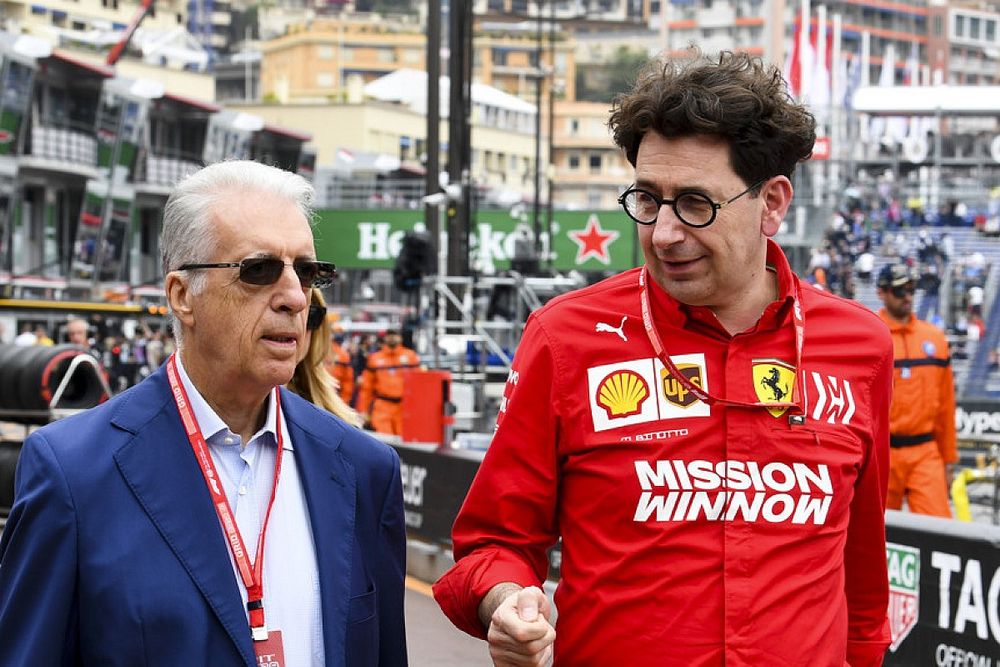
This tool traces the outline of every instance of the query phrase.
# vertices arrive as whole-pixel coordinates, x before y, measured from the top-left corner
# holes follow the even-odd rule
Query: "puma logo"
[[[627,342],[628,340],[623,331],[624,325],[627,319],[627,316],[623,316],[620,324],[617,328],[603,322],[598,322],[595,326],[595,332],[608,332],[617,334],[623,341]]]

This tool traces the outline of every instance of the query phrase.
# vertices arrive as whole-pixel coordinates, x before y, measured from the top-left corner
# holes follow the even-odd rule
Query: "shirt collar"
[[[915,316],[911,313],[905,322],[901,322],[889,316],[887,311],[884,307],[878,310],[879,317],[883,320],[891,331],[910,331],[915,320]]]
[[[208,442],[221,433],[229,431],[228,427],[207,402],[194,385],[187,373],[182,361],[182,355],[178,352],[175,357],[179,377],[203,437]],[[276,386],[269,395],[267,412],[264,424],[250,439],[251,442],[267,432],[271,435],[271,442],[277,442],[276,417],[276,405],[273,396],[279,390]],[[283,449],[292,450],[291,439],[287,437],[288,431],[284,428]]]

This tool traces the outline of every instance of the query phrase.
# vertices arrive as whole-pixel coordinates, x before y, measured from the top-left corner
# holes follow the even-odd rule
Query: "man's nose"
[[[309,306],[310,289],[303,289],[302,284],[295,271],[291,265],[286,265],[283,270],[275,286],[276,292],[276,307],[280,309],[286,309],[297,314]]]
[[[672,245],[683,240],[686,233],[686,226],[679,218],[670,205],[664,205],[660,207],[653,229],[652,241],[655,245],[664,246]]]

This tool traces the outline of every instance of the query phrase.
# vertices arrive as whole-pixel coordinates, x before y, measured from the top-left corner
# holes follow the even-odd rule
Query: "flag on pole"
[[[794,25],[793,36],[789,56],[785,61],[783,71],[783,76],[788,87],[788,92],[793,98],[798,97],[801,86],[801,59],[799,46],[801,30],[801,23],[797,18]]]
[[[790,57],[786,60],[783,74],[788,86],[789,92],[792,97],[800,99],[809,96],[811,90],[803,90],[803,73],[807,73],[807,77],[811,79],[815,66],[816,32],[809,26],[809,39],[806,44],[804,51],[800,48],[802,27],[800,19],[796,19],[790,53]]]
[[[820,116],[825,117],[831,100],[832,37],[824,26],[818,26],[812,41],[814,60],[813,74],[810,81],[809,102],[814,111]],[[820,29],[825,32],[821,40],[819,33]],[[818,42],[823,42],[821,49]]]

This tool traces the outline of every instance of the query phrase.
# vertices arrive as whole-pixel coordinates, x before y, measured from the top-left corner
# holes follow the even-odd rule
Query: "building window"
[[[580,164],[580,156],[576,153],[568,155],[568,168],[573,171],[579,170]]]
[[[571,118],[569,121],[569,133],[574,136],[578,134],[579,130],[579,119],[575,118]]]
[[[955,37],[964,37],[965,33],[965,16],[959,15],[955,15]]]
[[[316,81],[317,87],[326,88],[334,86],[334,77],[332,73],[326,72],[321,72],[317,74]]]
[[[382,48],[377,50],[377,61],[383,63],[390,63],[395,62],[395,53],[393,49]]]
[[[414,49],[408,49],[403,52],[403,61],[408,64],[416,64],[421,63],[423,54],[420,50]]]
[[[943,32],[943,17],[939,15],[934,17],[933,26],[933,33],[935,37],[941,37]]]
[[[591,153],[589,157],[589,161],[590,173],[595,174],[600,173],[602,164],[602,157],[600,153]]]
[[[491,58],[493,65],[498,66],[503,66],[507,64],[507,57],[508,53],[505,49],[493,48],[491,54]]]
[[[587,208],[598,209],[602,207],[602,196],[600,192],[587,191]]]
[[[355,57],[354,54],[354,49],[351,47],[341,47],[340,51],[341,59],[344,61],[353,61]]]
[[[976,40],[980,40],[980,26],[981,22],[979,18],[973,17],[970,20],[970,38]]]
[[[321,45],[317,47],[317,57],[322,60],[329,60],[333,59],[334,55],[334,50],[332,46],[326,45]]]
[[[992,43],[996,41],[996,22],[993,20],[985,20],[985,40]]]

